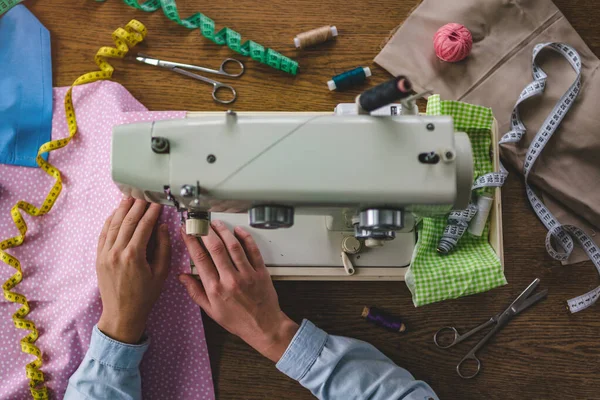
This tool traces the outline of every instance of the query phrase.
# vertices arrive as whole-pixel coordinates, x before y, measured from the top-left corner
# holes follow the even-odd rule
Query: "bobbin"
[[[324,42],[328,40],[328,39],[323,40],[325,41],[320,41],[308,44],[303,46],[302,40],[302,36],[307,35],[309,35],[318,31],[326,27],[329,29],[332,38],[338,36],[338,31],[336,27],[337,26],[327,26],[319,28],[318,28],[299,34],[293,39],[295,47],[298,48],[303,48],[313,46]]]
[[[336,90],[337,88],[337,86],[334,80],[332,79],[327,82],[327,85],[330,91]],[[362,67],[365,77],[369,77],[372,75],[371,71],[369,67]],[[338,77],[344,74],[340,74],[335,77],[334,78]]]

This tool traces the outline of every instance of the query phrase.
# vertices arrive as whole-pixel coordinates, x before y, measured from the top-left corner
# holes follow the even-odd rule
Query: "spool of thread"
[[[302,49],[326,42],[339,35],[336,26],[331,26],[327,25],[317,28],[298,34],[294,39],[294,43],[296,48],[300,48]]]
[[[368,90],[358,96],[357,101],[359,108],[367,112],[370,112],[377,109],[399,100],[410,96],[412,89],[412,85],[406,77],[402,76],[398,76],[398,77],[383,83]]]
[[[364,306],[361,317],[366,319],[369,322],[393,332],[403,332],[407,329],[405,325],[400,318],[391,315],[375,307],[368,307]]]
[[[482,235],[492,207],[493,201],[492,197],[484,194],[478,197],[477,202],[477,208],[478,210],[474,217],[471,221],[469,225],[468,232],[476,236],[480,236]]]
[[[470,54],[473,43],[472,33],[463,25],[456,23],[449,23],[438,29],[434,36],[433,43],[435,52],[438,58],[444,61],[451,62],[457,62],[462,60]]]
[[[367,78],[371,76],[371,71],[369,67],[358,67],[354,69],[347,71],[335,76],[327,82],[328,87],[330,91],[337,90],[344,90],[364,82]]]

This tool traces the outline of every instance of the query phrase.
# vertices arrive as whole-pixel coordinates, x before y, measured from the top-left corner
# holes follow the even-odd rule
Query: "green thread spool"
[[[371,76],[371,71],[369,67],[358,67],[354,69],[347,71],[335,76],[330,80],[327,83],[329,90],[344,90],[350,88],[363,82],[369,77]]]

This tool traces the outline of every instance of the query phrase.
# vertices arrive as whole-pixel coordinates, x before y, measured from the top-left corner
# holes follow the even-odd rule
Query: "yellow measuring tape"
[[[30,312],[30,307],[25,296],[11,290],[22,281],[23,275],[20,262],[13,256],[4,251],[21,245],[24,241],[27,230],[27,226],[20,209],[32,216],[42,216],[51,210],[62,189],[62,180],[60,171],[41,157],[42,154],[62,148],[68,144],[77,132],[77,124],[72,99],[72,91],[74,86],[90,83],[112,77],[114,69],[105,59],[110,58],[123,58],[131,47],[135,46],[145,38],[147,30],[143,24],[136,20],[132,20],[123,28],[119,28],[113,32],[112,37],[116,47],[101,47],[95,57],[95,62],[100,70],[82,75],[71,86],[65,96],[64,103],[69,133],[68,137],[48,142],[40,147],[36,160],[39,166],[49,175],[55,178],[55,182],[43,203],[39,208],[25,201],[19,201],[11,208],[11,216],[20,234],[0,242],[0,260],[17,270],[2,286],[4,296],[7,300],[22,305],[12,316],[15,327],[31,331],[20,341],[22,352],[36,356],[35,360],[26,365],[26,371],[31,393],[34,399],[48,399],[48,392],[44,382],[44,374],[40,369],[42,365],[42,354],[39,348],[34,344],[38,337],[39,333],[33,321],[23,318]]]

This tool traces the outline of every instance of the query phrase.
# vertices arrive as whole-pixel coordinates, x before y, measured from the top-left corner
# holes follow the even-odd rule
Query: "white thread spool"
[[[493,198],[488,195],[480,195],[477,200],[477,208],[478,210],[476,214],[469,224],[468,232],[475,236],[480,236],[482,235],[493,204]]]

